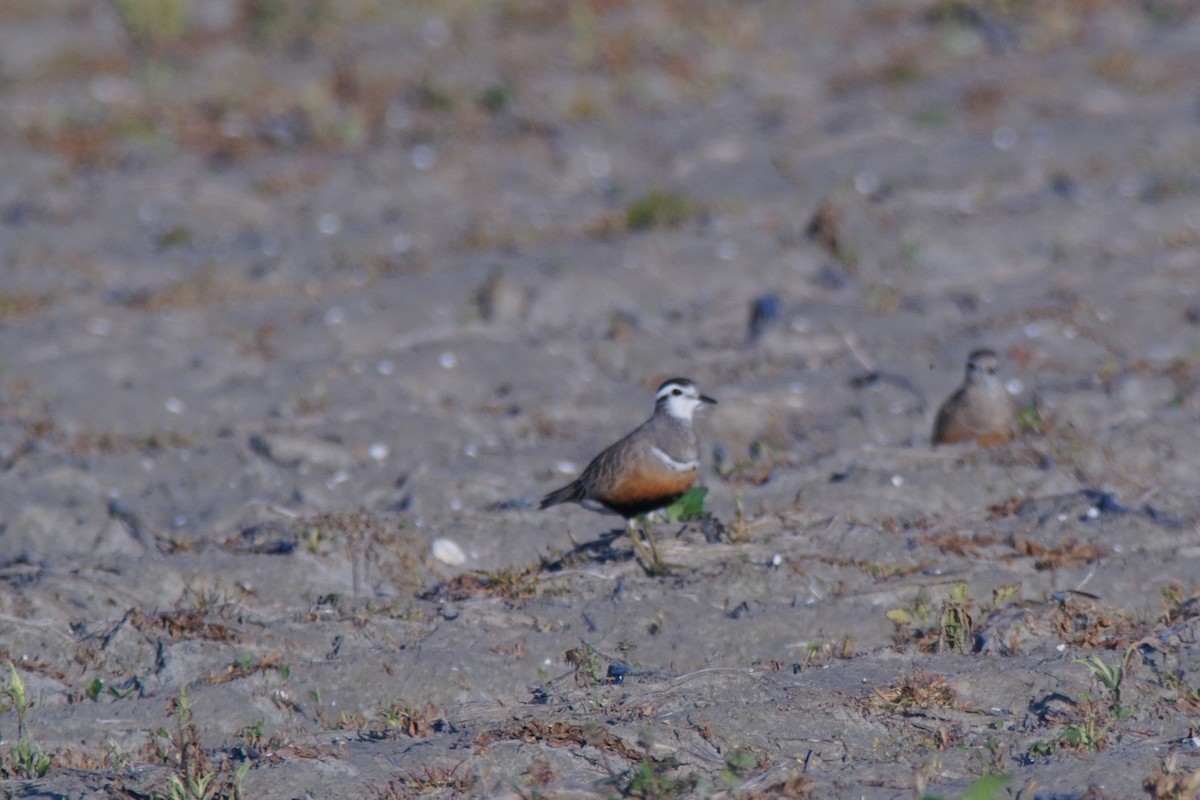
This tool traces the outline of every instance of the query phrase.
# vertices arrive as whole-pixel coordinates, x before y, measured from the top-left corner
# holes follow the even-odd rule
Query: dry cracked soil
[[[980,0],[451,0],[437,3],[370,0],[0,0],[0,792],[11,798],[787,797],[808,798],[1196,798],[1200,774],[1200,6],[1187,0],[1028,2]],[[536,502],[650,413],[655,386],[684,374],[721,401],[699,417],[704,505],[649,522],[667,569],[647,570],[614,518]],[[932,417],[975,347],[993,348],[1020,409],[1018,438],[999,447],[929,446]]]

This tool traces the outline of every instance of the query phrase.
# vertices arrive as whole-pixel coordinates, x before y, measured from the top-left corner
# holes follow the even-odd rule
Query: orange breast
[[[675,471],[643,462],[634,464],[620,476],[620,480],[611,489],[595,499],[620,513],[631,516],[663,507],[671,503],[690,488],[698,474],[698,470]]]

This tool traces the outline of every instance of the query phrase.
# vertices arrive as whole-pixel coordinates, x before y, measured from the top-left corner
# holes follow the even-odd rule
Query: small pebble
[[[904,482],[903,477],[897,474],[891,477],[891,482],[893,486],[898,487],[902,486]]]
[[[174,414],[183,414],[187,408],[184,403],[180,398],[171,397],[166,400],[164,404],[167,411]]]
[[[395,367],[394,362],[388,359],[381,359],[376,365],[376,370],[379,375],[384,376],[390,376],[394,371]]]
[[[455,566],[463,564],[466,560],[466,556],[462,549],[454,541],[444,538],[437,538],[432,543],[432,553],[435,559],[444,564],[451,566]]]
[[[1094,519],[1099,517],[1100,513],[1099,509],[1093,505],[1087,510],[1086,515],[1089,519]]]
[[[346,315],[345,310],[335,306],[328,309],[324,316],[324,321],[327,326],[332,326],[341,324],[345,321]]]
[[[326,482],[327,488],[331,489],[348,480],[350,476],[348,472],[344,471],[338,471],[331,476]]]
[[[1014,395],[1019,395],[1023,389],[1023,384],[1021,380],[1014,378],[1006,382],[1005,387],[1009,394]]]
[[[566,474],[573,474],[578,470],[574,462],[568,461],[561,461],[556,464],[555,468],[559,473]]]
[[[442,367],[446,369],[453,369],[457,364],[457,357],[453,352],[447,351],[441,354],[439,358],[439,362]]]
[[[369,446],[368,453],[371,458],[377,462],[382,462],[389,456],[390,451],[387,445],[380,443],[374,443]]]

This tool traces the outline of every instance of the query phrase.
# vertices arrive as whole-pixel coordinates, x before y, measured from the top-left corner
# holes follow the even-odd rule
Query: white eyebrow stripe
[[[673,470],[680,471],[689,471],[698,467],[699,463],[698,459],[693,459],[685,462],[677,461],[660,448],[654,445],[650,445],[651,452],[663,463]]]

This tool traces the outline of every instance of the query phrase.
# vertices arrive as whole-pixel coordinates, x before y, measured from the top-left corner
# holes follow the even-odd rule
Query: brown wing
[[[668,505],[690,488],[698,473],[698,469],[672,470],[656,458],[645,444],[626,438],[600,454],[585,470],[578,481],[584,485],[587,498],[595,501],[625,516],[633,516]]]
[[[965,400],[965,388],[961,387],[950,396],[940,407],[936,417],[932,435],[932,444],[949,444],[968,440],[974,437],[974,432],[964,423],[962,410]]]
[[[933,445],[950,444],[974,439],[983,448],[997,446],[1012,439],[1011,420],[1011,403],[1004,398],[1006,405],[998,406],[994,403],[988,403],[985,398],[974,397],[975,403],[973,407],[966,387],[961,387],[940,408],[936,418],[932,438]]]

